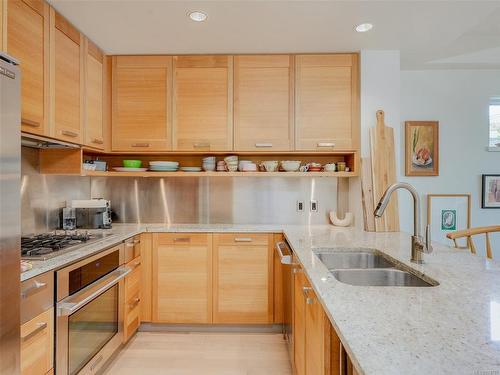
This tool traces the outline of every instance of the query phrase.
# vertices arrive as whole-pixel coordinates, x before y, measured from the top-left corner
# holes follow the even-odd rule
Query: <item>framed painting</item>
[[[482,208],[500,208],[500,175],[482,175]]]
[[[449,232],[466,229],[470,228],[471,222],[470,214],[471,210],[471,194],[429,194],[427,197],[427,222],[430,226],[432,240],[448,245],[452,243],[446,236]],[[460,247],[468,247],[465,238],[462,243],[458,243]]]
[[[405,121],[405,176],[439,176],[439,122],[435,121]]]

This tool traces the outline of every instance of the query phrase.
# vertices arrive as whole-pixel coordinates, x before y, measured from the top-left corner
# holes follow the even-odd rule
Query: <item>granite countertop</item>
[[[292,248],[304,267],[305,272],[353,362],[361,374],[399,375],[424,374],[459,374],[500,375],[500,264],[471,254],[466,250],[453,249],[442,245],[434,244],[434,253],[424,256],[425,264],[417,265],[410,262],[410,235],[405,233],[367,233],[354,228],[341,228],[329,226],[247,225],[166,225],[155,224],[135,225],[120,224],[115,226],[105,238],[47,261],[33,263],[33,269],[22,274],[21,279],[25,280],[42,273],[60,268],[98,252],[136,234],[146,231],[155,232],[283,232]],[[323,252],[336,247],[345,248],[370,248],[380,250],[404,264],[439,282],[439,286],[422,288],[353,286],[337,281],[315,255],[313,249],[322,248]]]

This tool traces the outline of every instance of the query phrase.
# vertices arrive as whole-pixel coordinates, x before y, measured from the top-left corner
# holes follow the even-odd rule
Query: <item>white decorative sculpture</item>
[[[329,215],[331,223],[335,226],[344,227],[352,226],[351,225],[353,221],[353,215],[350,211],[345,214],[345,216],[343,219],[339,219],[336,212],[335,211],[331,211]]]

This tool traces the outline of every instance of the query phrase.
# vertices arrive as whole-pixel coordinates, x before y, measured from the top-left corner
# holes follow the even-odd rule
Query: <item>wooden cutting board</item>
[[[363,212],[364,230],[370,232],[375,232],[375,218],[373,212],[374,212],[373,191],[372,177],[371,164],[371,158],[361,158],[361,182],[362,198]]]
[[[380,110],[376,112],[377,123],[376,127],[370,129],[371,162],[371,166],[373,189],[373,204],[376,207],[385,190],[392,184],[396,182],[396,167],[395,158],[394,135],[393,128],[386,126],[384,120],[384,111]],[[375,219],[375,230],[378,232],[399,231],[399,216],[397,194],[393,194],[390,202],[385,211],[384,215],[380,218]]]

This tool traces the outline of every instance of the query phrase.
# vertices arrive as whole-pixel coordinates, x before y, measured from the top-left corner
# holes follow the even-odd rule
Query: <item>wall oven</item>
[[[93,374],[100,370],[109,358],[119,347],[123,340],[123,317],[124,283],[123,279],[130,271],[124,264],[124,245],[119,245],[67,267],[57,272],[57,309],[56,332],[56,373],[60,375]]]
[[[287,344],[290,359],[293,364],[293,334],[292,330],[293,326],[293,307],[294,285],[293,274],[294,270],[293,259],[293,253],[289,245],[284,241],[276,242],[276,250],[279,255],[282,266],[282,275],[284,315],[283,320],[283,334]]]

